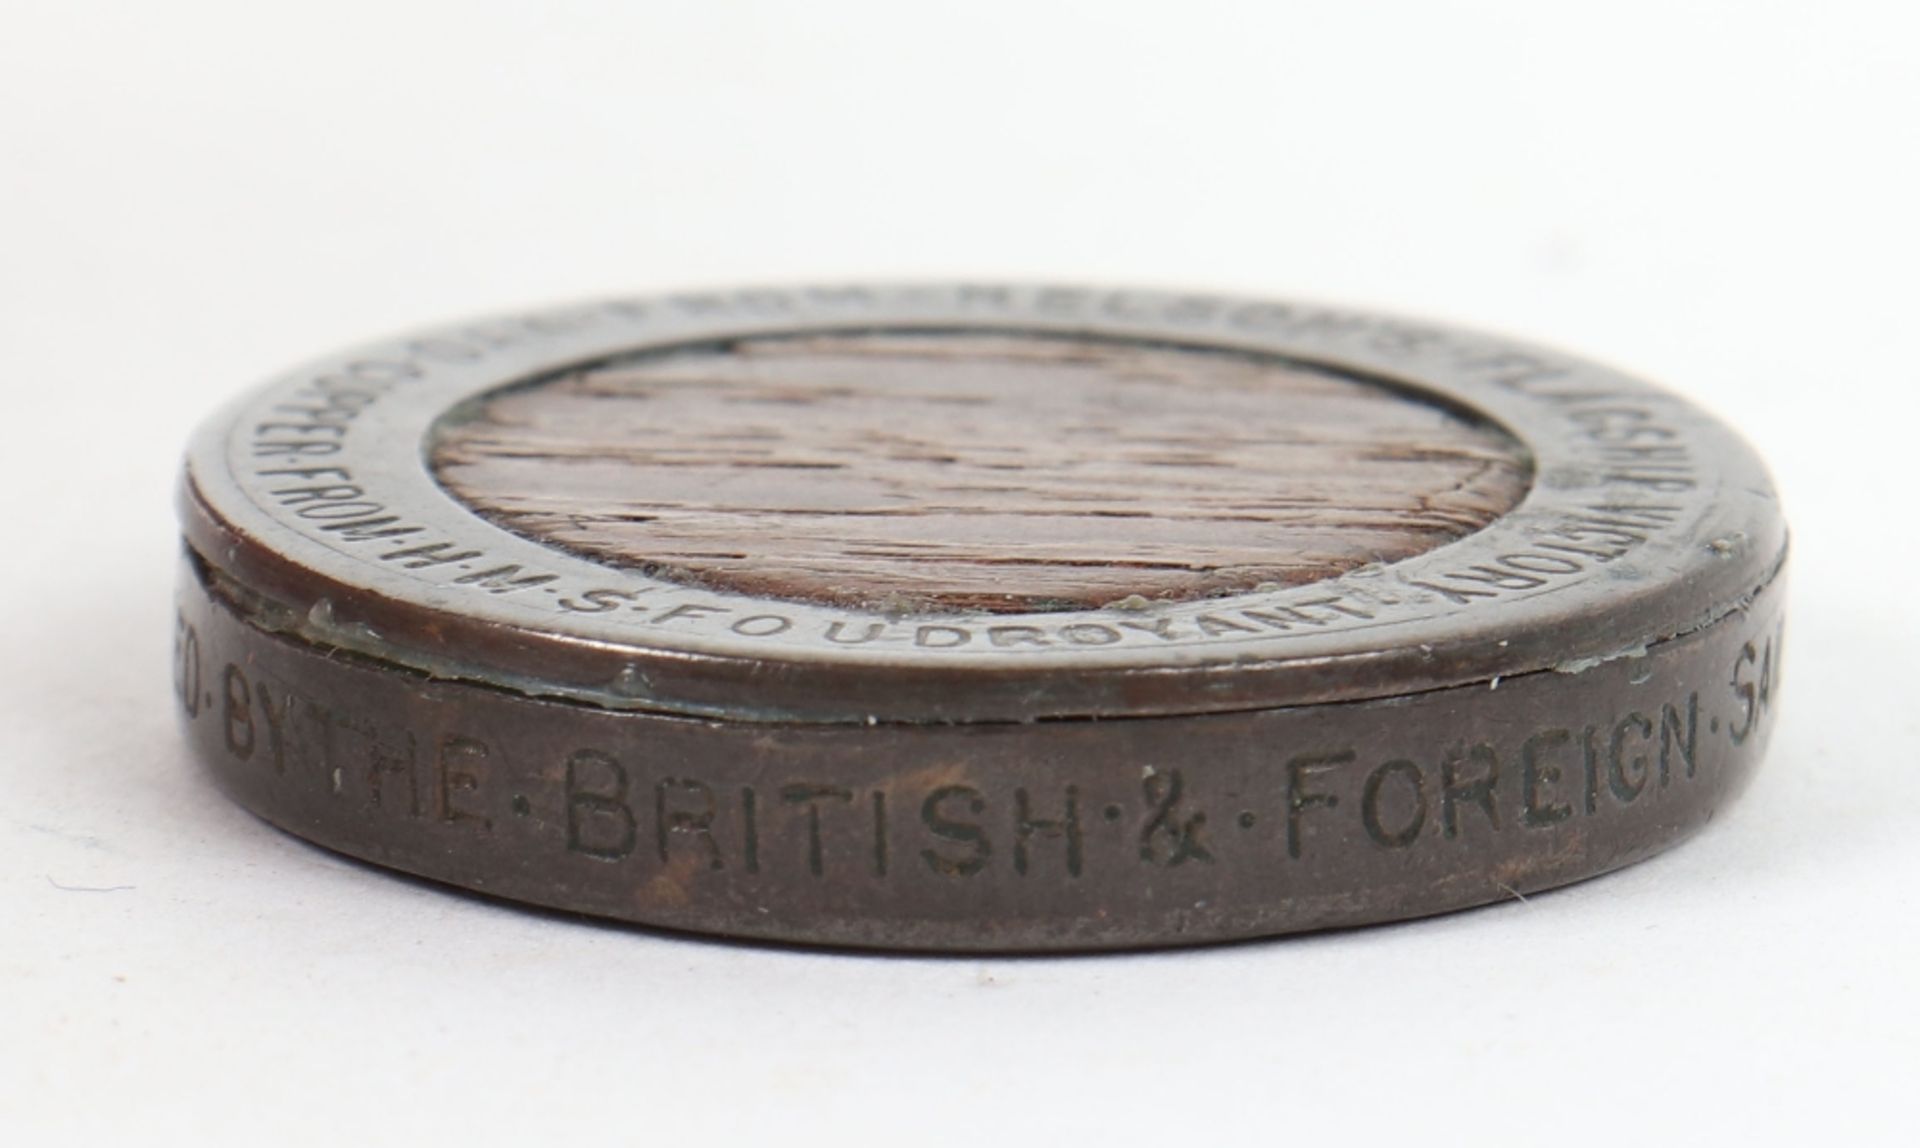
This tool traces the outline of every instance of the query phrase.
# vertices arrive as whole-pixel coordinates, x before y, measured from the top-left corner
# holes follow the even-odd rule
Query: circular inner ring
[[[499,526],[547,545],[655,576],[766,597],[909,612],[1021,612],[1093,608],[1131,599],[1180,600],[1316,582],[1367,564],[1395,562],[1471,534],[1497,520],[1524,497],[1532,472],[1524,447],[1495,424],[1383,384],[1262,355],[1129,341],[979,332],[863,332],[753,338],[646,354],[499,391],[450,411],[435,426],[429,449],[435,477],[454,497]]]

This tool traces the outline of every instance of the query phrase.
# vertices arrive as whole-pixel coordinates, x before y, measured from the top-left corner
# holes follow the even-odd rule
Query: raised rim
[[[202,425],[189,451],[181,501],[187,542],[261,626],[439,675],[606,707],[765,720],[986,721],[1212,712],[1398,695],[1544,669],[1578,669],[1702,627],[1749,599],[1781,566],[1787,537],[1764,465],[1732,431],[1678,396],[1593,363],[1493,336],[1338,308],[1193,294],[1046,286],[877,285],[712,292],[614,300],[443,327],[361,346],[277,377]],[[545,546],[490,524],[438,485],[423,457],[428,434],[448,409],[490,392],[600,360],[686,344],[789,333],[874,329],[1005,330],[1172,343],[1277,356],[1418,392],[1504,426],[1532,455],[1536,480],[1519,505],[1485,530],[1399,562],[1292,589],[1141,607],[1023,614],[896,616],[676,585]],[[993,627],[1038,627],[1051,645],[994,646]]]

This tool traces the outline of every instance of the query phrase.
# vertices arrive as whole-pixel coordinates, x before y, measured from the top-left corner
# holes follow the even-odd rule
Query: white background
[[[1920,23],[1911,4],[971,3],[30,3],[0,0],[0,515],[0,1141],[10,1144],[488,1142],[536,1144],[1909,1143],[1920,1055],[1920,761],[1914,401],[1920,254]],[[194,421],[234,391],[310,355],[410,326],[607,292],[842,277],[963,275],[1126,283],[1325,298],[1490,328],[1607,360],[1686,390],[1741,428],[1773,462],[1797,534],[1785,710],[1767,769],[1743,802],[1696,840],[1642,867],[1570,890],[1427,923],[1162,955],[1056,960],[890,959],[730,946],[531,914],[391,878],[301,845],[230,807],[176,745],[167,681],[176,453]]]

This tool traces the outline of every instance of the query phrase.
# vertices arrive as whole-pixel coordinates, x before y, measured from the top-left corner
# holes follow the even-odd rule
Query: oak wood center
[[[1519,502],[1531,477],[1524,449],[1501,429],[1388,387],[1271,359],[1220,351],[1048,336],[941,332],[769,337],[650,355],[495,394],[453,413],[436,429],[430,459],[441,484],[486,519],[545,544],[677,580],[772,597],[910,611],[1029,611],[1099,606],[1130,598],[1182,599],[1318,581],[1363,565],[1400,560],[1484,528]]]

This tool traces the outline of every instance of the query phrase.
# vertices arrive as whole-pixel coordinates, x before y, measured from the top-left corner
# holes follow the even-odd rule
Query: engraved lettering
[[[1528,738],[1522,747],[1522,822],[1529,827],[1548,827],[1571,817],[1573,811],[1570,805],[1554,802],[1547,795],[1549,789],[1561,779],[1561,767],[1547,759],[1549,754],[1572,740],[1571,730],[1557,728],[1539,732]]]
[[[969,847],[964,855],[956,856],[928,848],[921,853],[931,872],[950,877],[969,877],[984,869],[991,854],[991,847],[984,827],[977,822],[954,819],[943,809],[958,801],[976,818],[986,809],[984,797],[977,789],[963,785],[948,785],[935,790],[926,797],[921,808],[921,822],[934,836]]]
[[[1338,798],[1334,794],[1310,790],[1309,783],[1316,776],[1330,772],[1354,761],[1356,754],[1350,750],[1328,753],[1296,755],[1287,762],[1287,847],[1289,856],[1297,860],[1302,854],[1302,829],[1303,815],[1308,809],[1316,806],[1332,808],[1338,805]]]
[[[1253,634],[1259,632],[1255,627],[1227,619],[1216,614],[1202,614],[1194,619],[1194,623],[1201,632],[1210,637],[1215,637],[1231,633],[1244,633]]]
[[[1588,816],[1597,813],[1600,778],[1600,755],[1597,738],[1598,728],[1588,724],[1581,733],[1584,811]]]
[[[1660,723],[1661,747],[1659,762],[1661,785],[1668,784],[1671,773],[1671,759],[1676,752],[1685,765],[1685,776],[1690,779],[1697,774],[1698,693],[1689,693],[1686,703],[1684,735],[1682,731],[1681,711],[1672,704],[1663,704]]]
[[[1061,627],[1061,636],[1071,644],[1099,646],[1113,644],[1122,641],[1122,636],[1117,630],[1105,625],[1093,623],[1077,623]]]
[[[477,738],[450,734],[442,738],[439,747],[436,770],[440,821],[449,824],[465,822],[475,824],[484,832],[492,828],[490,817],[458,807],[456,801],[457,794],[478,792],[481,784],[481,773],[490,754],[488,745]]]
[[[623,605],[631,603],[641,596],[639,592],[614,589],[593,589],[581,593],[578,598],[560,598],[556,604],[562,610],[574,613],[602,613],[617,610]]]
[[[1170,617],[1163,616],[1149,620],[1123,620],[1118,623],[1121,627],[1139,632],[1151,634],[1163,640],[1173,641],[1178,639],[1178,635],[1170,631],[1174,620]]]
[[[327,478],[345,482],[351,478],[351,473],[346,469],[334,466],[306,467],[261,469],[254,472],[261,477],[293,477],[311,480]]]
[[[274,771],[283,774],[286,766],[288,748],[287,731],[292,708],[293,694],[284,691],[277,705],[266,681],[257,682],[254,691],[259,701],[267,730],[269,751]]]
[[[1456,746],[1443,757],[1441,769],[1442,779],[1441,801],[1443,831],[1446,838],[1453,839],[1460,835],[1459,808],[1467,803],[1477,806],[1484,812],[1491,828],[1497,830],[1501,827],[1494,794],[1499,775],[1499,763],[1492,747],[1484,743],[1476,743],[1471,746]],[[1471,780],[1461,780],[1460,768],[1468,763],[1478,767],[1479,775]]]
[[[1764,712],[1770,707],[1772,687],[1774,642],[1768,640],[1761,649],[1752,642],[1744,643],[1736,659],[1731,683],[1734,695],[1741,705],[1741,717],[1738,725],[1730,727],[1729,734],[1735,746],[1743,744],[1753,735]]]
[[[204,682],[199,637],[196,628],[186,621],[184,615],[177,614],[174,645],[173,674],[176,697],[188,719],[196,718],[203,703]]]
[[[1468,588],[1452,588],[1428,581],[1416,580],[1409,580],[1409,585],[1437,593],[1456,605],[1468,605],[1475,599],[1494,598],[1498,597],[1498,592]]]
[[[345,520],[359,520],[366,516],[380,513],[384,508],[380,503],[364,501],[324,502],[301,507],[294,512],[296,516],[302,519],[327,523]]]
[[[1549,575],[1578,573],[1584,569],[1581,564],[1570,559],[1549,555],[1533,553],[1522,553],[1502,556],[1500,560],[1501,564],[1511,569],[1537,574]]]
[[[1499,569],[1489,565],[1478,565],[1462,571],[1450,572],[1446,577],[1460,581],[1470,581],[1490,585],[1503,590],[1518,590],[1533,589],[1546,585],[1546,579],[1518,572]]]
[[[628,803],[629,777],[623,765],[611,756],[588,748],[573,752],[566,761],[564,786],[567,815],[567,849],[601,861],[618,862],[632,854],[637,842],[637,821]]]
[[[269,491],[283,506],[299,506],[314,502],[343,501],[364,499],[366,492],[360,485],[349,483],[332,483],[308,486],[280,488]]]
[[[718,812],[717,796],[709,786],[699,780],[663,778],[655,785],[656,836],[658,857],[663,863],[670,862],[671,842],[676,834],[691,835],[705,848],[709,869],[722,870],[725,866],[721,851],[711,829]]]
[[[1069,877],[1080,877],[1082,864],[1082,833],[1078,810],[1078,788],[1070,784],[1065,788],[1064,811],[1057,819],[1039,819],[1034,816],[1027,788],[1015,789],[1015,842],[1013,856],[1015,873],[1025,877],[1029,871],[1029,839],[1036,835],[1051,838],[1064,838],[1066,871]]]
[[[1045,646],[1050,644],[1039,627],[1020,625],[1007,625],[1005,626],[993,626],[988,629],[988,636],[991,644],[996,647],[1024,646]]]
[[[1628,756],[1626,747],[1629,737],[1637,736],[1642,743],[1650,741],[1654,731],[1652,721],[1637,712],[1630,712],[1626,717],[1615,724],[1611,733],[1608,776],[1608,785],[1615,798],[1623,804],[1629,804],[1641,794],[1648,780],[1649,760],[1644,752]]]
[[[256,457],[327,455],[337,454],[343,449],[339,442],[304,440],[270,440],[253,442],[253,452]]]
[[[843,636],[846,632],[846,622],[834,621],[828,625],[825,636],[828,641],[840,644],[863,644],[877,639],[884,631],[884,624],[877,622],[870,622],[861,636],[848,638]]]
[[[794,623],[791,619],[781,615],[761,614],[738,619],[729,627],[733,632],[749,637],[765,637],[777,635],[791,629]]]
[[[1410,760],[1398,759],[1385,762],[1371,772],[1364,783],[1362,795],[1362,818],[1365,831],[1376,844],[1389,849],[1405,848],[1419,838],[1427,817],[1428,802],[1424,775],[1418,766]],[[1390,829],[1386,826],[1382,811],[1383,795],[1389,780],[1401,778],[1411,789],[1411,812],[1399,829]]]
[[[966,644],[973,637],[970,631],[958,627],[939,625],[922,625],[916,630],[915,643],[919,647],[938,648],[949,648]]]
[[[824,874],[824,852],[821,828],[820,803],[825,798],[851,803],[854,795],[850,789],[829,785],[807,784],[790,784],[781,789],[781,799],[787,804],[804,806],[807,812],[808,837],[807,860],[809,872],[817,878]]]
[[[247,761],[253,756],[255,737],[251,692],[248,682],[237,666],[230,663],[224,667],[223,682],[225,745],[238,760]]]
[[[1203,838],[1206,816],[1204,812],[1195,812],[1181,820],[1179,807],[1183,795],[1184,779],[1181,769],[1158,771],[1149,767],[1142,780],[1143,796],[1152,815],[1140,831],[1139,852],[1142,859],[1157,865],[1172,867],[1190,860],[1211,864],[1214,859]]]
[[[398,777],[405,781],[406,811],[408,816],[417,818],[422,815],[421,798],[416,770],[417,747],[413,731],[400,730],[400,748],[397,752],[390,750],[377,731],[367,730],[366,780],[370,802],[373,806],[384,807],[388,796],[387,778]]]
[[[388,515],[357,519],[350,521],[325,523],[318,529],[337,534],[342,542],[374,541],[418,534],[424,531],[424,527],[404,524],[402,520],[395,516]]]
[[[506,564],[486,570],[464,575],[453,580],[455,585],[469,585],[496,594],[505,594],[546,584],[557,580],[556,576],[549,574],[531,573],[521,574],[522,568],[519,564]]]
[[[455,563],[482,556],[482,552],[475,550],[457,550],[457,544],[450,542],[438,542],[393,551],[379,555],[381,561],[399,561],[405,569],[420,569],[442,564]]]

